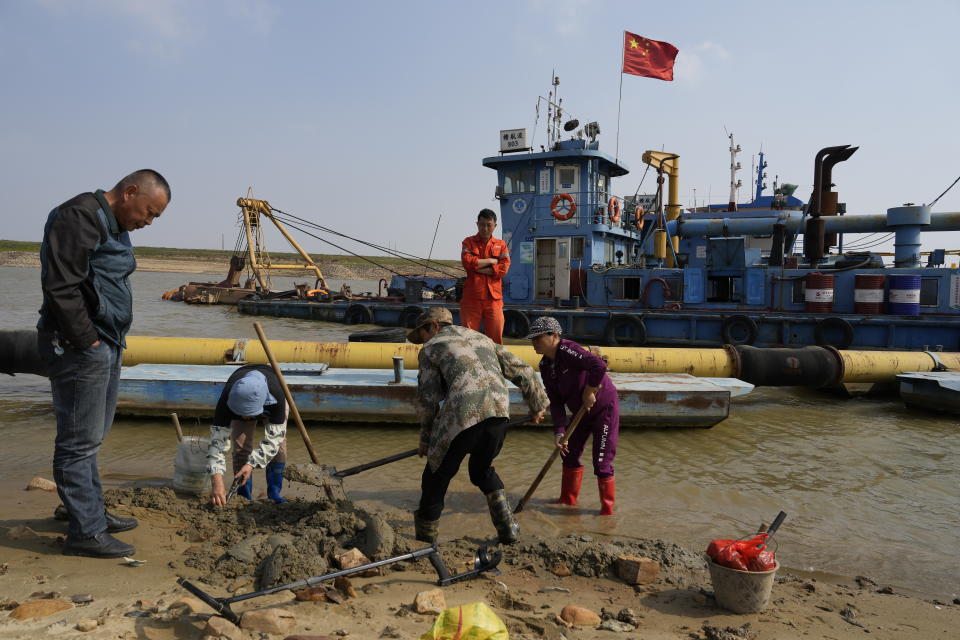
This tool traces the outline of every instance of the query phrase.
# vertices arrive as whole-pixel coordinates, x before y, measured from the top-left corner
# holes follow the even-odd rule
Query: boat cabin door
[[[536,293],[535,298],[539,300],[551,300],[556,299],[567,300],[570,296],[570,238],[537,238],[536,243],[535,262],[536,284]]]

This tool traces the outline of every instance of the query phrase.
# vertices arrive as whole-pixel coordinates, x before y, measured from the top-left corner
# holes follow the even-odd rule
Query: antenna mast
[[[737,211],[737,189],[741,187],[742,183],[736,176],[737,171],[741,169],[741,165],[736,158],[738,153],[741,152],[741,147],[734,144],[734,135],[732,132],[727,135],[730,141],[729,151],[731,156],[730,167],[730,191],[727,210],[732,212]]]

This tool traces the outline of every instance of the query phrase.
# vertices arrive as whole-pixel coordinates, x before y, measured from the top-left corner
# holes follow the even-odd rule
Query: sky
[[[556,0],[281,2],[255,0],[1,0],[0,5],[0,187],[5,196],[0,239],[39,240],[48,210],[81,192],[109,187],[131,170],[150,167],[166,176],[174,191],[171,206],[153,226],[132,234],[137,245],[231,249],[238,233],[236,199],[249,191],[284,211],[351,235],[425,257],[440,219],[433,257],[457,259],[462,238],[475,232],[476,212],[494,207],[495,172],[480,165],[483,157],[497,155],[500,129],[526,128],[537,145],[546,139],[542,114],[535,130],[537,96],[547,96],[552,72],[560,78],[560,96],[573,117],[601,124],[600,149],[618,156],[632,172],[613,182],[614,193],[653,192],[652,174],[641,184],[643,151],[660,148],[681,155],[680,194],[685,204],[727,201],[729,177],[728,129],[743,148],[740,201],[749,201],[751,157],[766,152],[768,180],[800,184],[796,196],[808,199],[815,153],[822,147],[849,143],[860,150],[833,171],[837,190],[849,213],[878,213],[907,202],[929,203],[960,175],[960,88],[956,25],[960,23],[960,2],[948,1],[679,2]],[[674,82],[620,75],[623,30],[679,47]],[[925,235],[923,249],[960,247],[960,232]],[[960,184],[939,201],[934,211],[960,211]],[[317,239],[297,236],[310,252],[337,252]],[[275,232],[266,238],[269,250],[289,250]],[[367,255],[372,252],[350,243],[346,247]]]

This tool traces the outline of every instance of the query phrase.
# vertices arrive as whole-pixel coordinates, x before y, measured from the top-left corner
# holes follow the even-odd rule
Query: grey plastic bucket
[[[716,601],[721,607],[736,613],[760,613],[768,606],[776,572],[779,567],[778,562],[773,570],[761,572],[740,571],[719,565],[708,558],[708,565]]]

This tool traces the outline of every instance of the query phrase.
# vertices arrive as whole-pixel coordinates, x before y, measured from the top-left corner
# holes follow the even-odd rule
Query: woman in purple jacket
[[[593,434],[592,456],[594,472],[597,477],[601,504],[600,515],[612,515],[615,498],[615,487],[613,463],[619,431],[619,407],[617,391],[606,372],[606,363],[573,341],[560,338],[561,326],[555,318],[543,316],[532,321],[527,339],[531,339],[535,351],[543,357],[539,366],[544,385],[549,398],[556,442],[563,462],[561,495],[557,503],[576,506],[584,470],[580,460],[588,437]],[[575,414],[582,406],[586,406],[587,410],[577,429],[565,444],[560,444],[568,425],[565,407]]]

